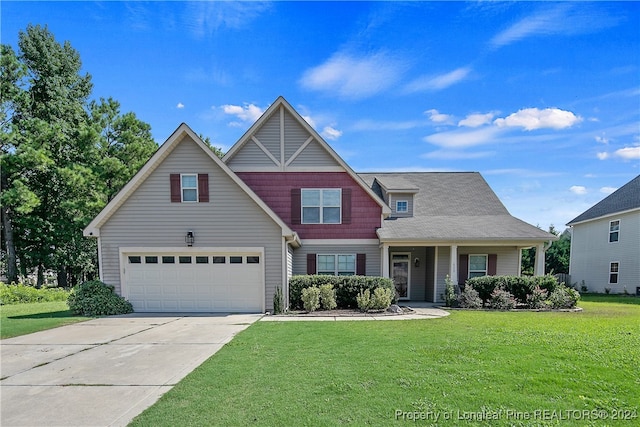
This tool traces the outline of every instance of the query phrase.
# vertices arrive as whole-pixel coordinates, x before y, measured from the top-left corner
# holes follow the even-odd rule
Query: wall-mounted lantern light
[[[195,237],[193,231],[188,231],[185,237],[185,242],[189,247],[193,246],[195,239]]]
[[[420,261],[419,258],[416,257],[414,260],[414,265],[417,269],[420,265]]]

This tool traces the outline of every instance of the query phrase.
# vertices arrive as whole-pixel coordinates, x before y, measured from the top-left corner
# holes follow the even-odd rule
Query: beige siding
[[[636,287],[640,286],[640,212],[636,211],[579,224],[573,227],[571,246],[570,275],[572,284],[577,285],[579,290],[582,280],[590,292],[605,292],[605,288],[611,288],[611,293],[624,293],[625,288],[630,293],[635,294]],[[615,243],[609,243],[609,222],[613,220],[620,220],[619,242]],[[609,271],[611,262],[619,262],[619,271],[618,284],[609,284]]]
[[[518,275],[519,259],[519,249],[516,247],[503,246],[493,247],[462,247],[458,247],[458,254],[473,254],[482,255],[497,254],[497,264],[496,275],[511,275],[515,276]]]
[[[282,239],[280,227],[245,193],[191,140],[185,138],[174,150],[149,176],[109,220],[101,228],[101,249],[103,264],[103,280],[120,290],[120,269],[118,251],[120,247],[183,247],[185,233],[191,229],[195,235],[195,247],[264,247],[266,307],[272,307],[272,296],[276,285],[282,283]],[[171,173],[209,173],[210,203],[170,203],[169,177]]]
[[[351,254],[366,253],[366,274],[370,276],[379,276],[381,271],[380,266],[380,258],[381,254],[378,244],[369,244],[365,245],[357,244],[341,244],[336,240],[336,244],[328,245],[304,244],[299,248],[294,250],[293,257],[293,275],[302,275],[306,274],[307,254],[311,253],[320,254]]]

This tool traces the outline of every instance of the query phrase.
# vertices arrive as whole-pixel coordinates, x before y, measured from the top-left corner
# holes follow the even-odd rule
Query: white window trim
[[[619,284],[620,263],[619,261],[613,261],[609,263],[608,283],[609,284],[614,285]],[[615,282],[611,282],[611,275],[615,273],[617,281]],[[613,264],[617,264],[618,268],[617,272],[613,272],[612,269]]]
[[[300,205],[301,213],[300,211],[301,224],[321,225],[338,225],[342,224],[342,188],[302,188],[300,198]],[[323,193],[328,190],[331,191],[339,191],[339,222],[335,223],[325,223],[323,216],[323,207],[333,207],[331,206],[323,206]],[[320,206],[306,206],[309,207],[319,207],[319,222],[304,222],[304,210],[305,206],[303,202],[303,193],[306,191],[320,191]]]
[[[188,173],[190,174],[180,174],[180,188],[181,202],[184,203],[198,203],[199,199],[198,180],[198,174]],[[196,196],[195,200],[191,201],[185,201],[184,198],[184,190],[186,189],[191,190],[195,189],[196,195]],[[195,187],[185,187],[183,183],[183,177],[195,177]]]
[[[340,272],[339,267],[338,256],[353,256],[354,260],[354,266],[353,275],[357,275],[357,254],[347,253],[322,253],[316,255],[316,270],[317,274],[329,274],[325,272],[320,272],[320,267],[319,269],[320,264],[319,259],[320,256],[334,256],[334,270],[333,275],[338,277]]]
[[[408,200],[396,200],[396,213],[408,213],[409,211],[409,205]],[[399,209],[399,204],[401,203],[405,203],[406,205],[406,209],[402,210]]]
[[[620,234],[621,223],[620,219],[616,219],[614,220],[610,220],[609,222],[608,243],[617,243],[620,241],[620,237],[621,233]],[[617,230],[613,231],[612,232],[611,227],[613,222],[618,222],[618,226]],[[611,237],[612,233],[616,233],[617,231],[617,240],[615,241],[611,241]]]
[[[467,278],[471,278],[471,273],[473,272],[477,273],[478,272],[484,272],[483,276],[487,275],[488,273],[488,254],[470,254],[469,253],[468,258]],[[473,270],[472,272],[471,265],[471,257],[473,257],[474,256],[483,256],[485,259],[485,269],[483,270]]]
[[[399,300],[411,300],[411,270],[412,272],[411,263],[411,258],[412,256],[411,252],[392,252],[389,257],[390,265],[392,267],[394,261],[405,263],[407,264],[407,293],[406,297],[399,297]],[[400,259],[394,260],[394,256],[406,256],[408,259]],[[393,280],[393,268],[391,268],[391,273],[391,277]],[[394,281],[394,290],[395,288],[395,279]]]

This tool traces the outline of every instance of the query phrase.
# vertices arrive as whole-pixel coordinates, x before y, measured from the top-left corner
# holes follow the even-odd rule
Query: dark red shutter
[[[487,269],[488,267],[487,274],[490,276],[495,276],[497,273],[497,254],[489,254],[488,257],[488,264]]]
[[[199,202],[205,203],[209,202],[209,181],[208,174],[198,174],[198,196]]]
[[[362,275],[362,276],[366,275],[366,254],[362,253],[361,254],[357,254],[356,261],[356,274],[358,275]]]
[[[313,275],[317,273],[316,262],[316,254],[310,254],[312,253],[308,254],[307,255],[307,274],[309,275]]]
[[[181,185],[180,174],[170,174],[170,180],[171,202],[174,203],[179,203],[182,201],[181,192]]]
[[[297,188],[293,188],[295,189],[291,189],[291,225],[297,225],[301,224],[301,189]]]
[[[349,188],[343,188],[342,191],[342,224],[351,224],[352,208],[351,202],[351,198],[352,190]]]
[[[468,278],[468,264],[469,256],[466,254],[461,254],[460,256],[459,254],[458,275],[458,284],[462,286],[465,283]]]

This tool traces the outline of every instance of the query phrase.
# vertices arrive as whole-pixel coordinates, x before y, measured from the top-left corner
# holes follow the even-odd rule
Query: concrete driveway
[[[259,314],[208,315],[135,314],[102,318],[0,341],[0,424],[4,427],[13,426],[124,426],[240,332],[263,316]]]

